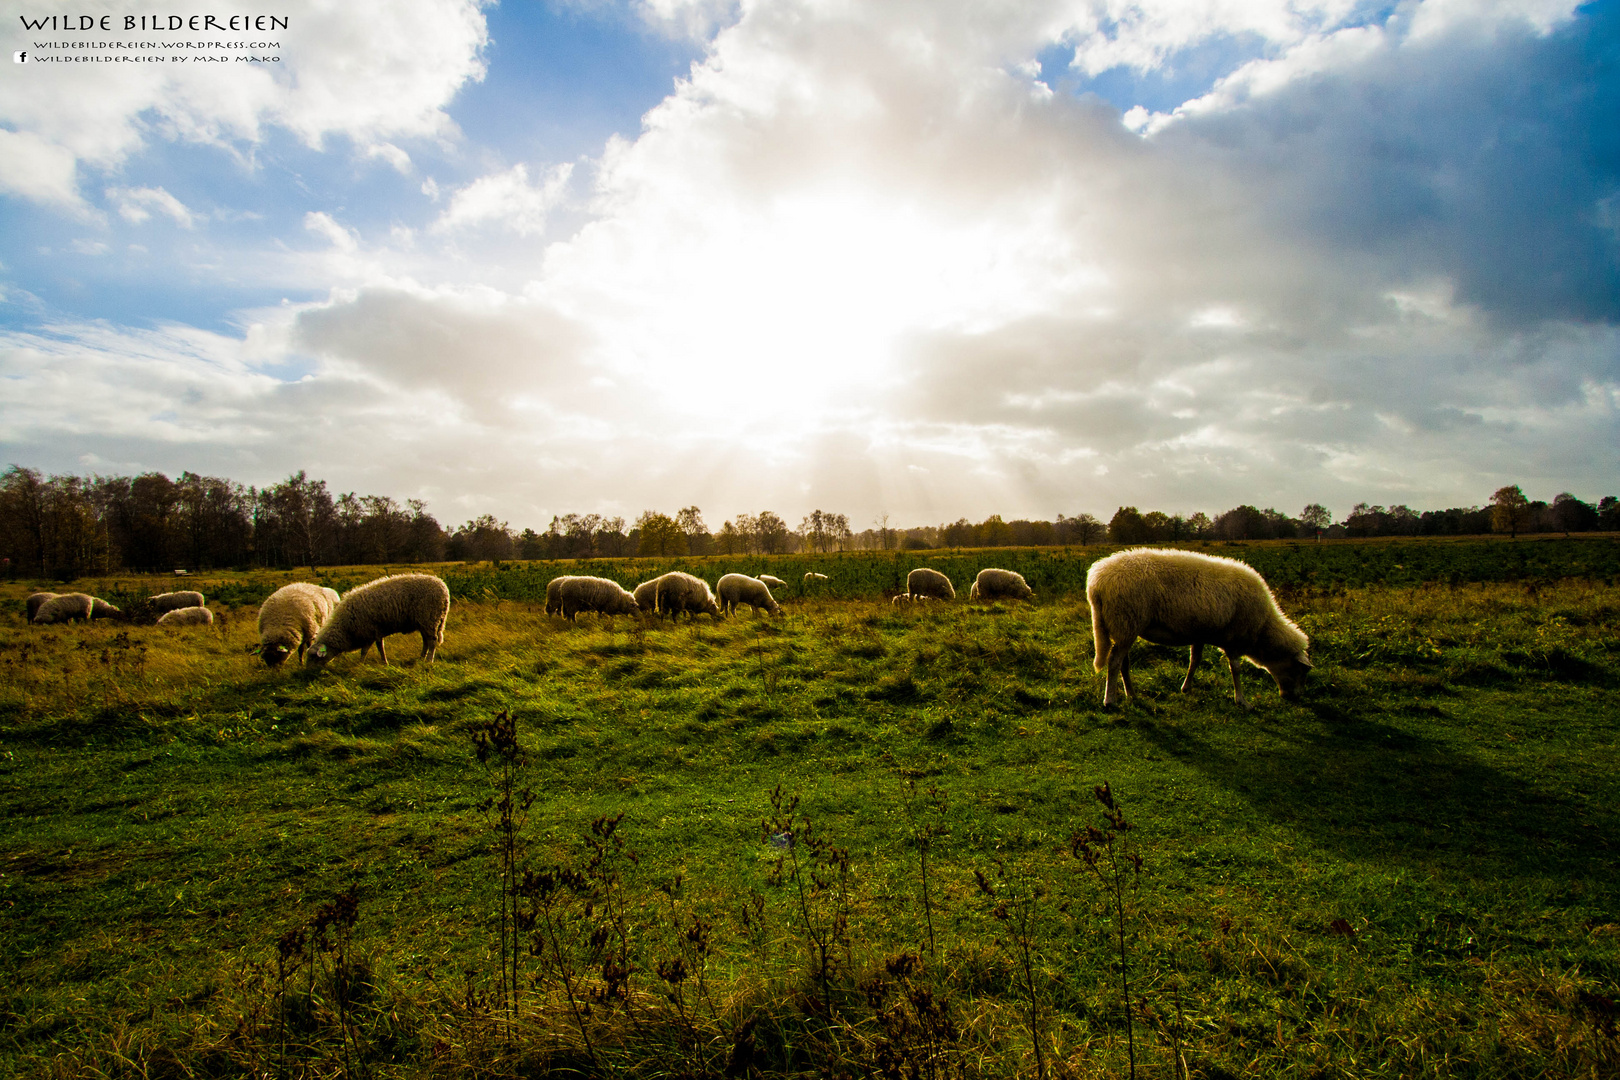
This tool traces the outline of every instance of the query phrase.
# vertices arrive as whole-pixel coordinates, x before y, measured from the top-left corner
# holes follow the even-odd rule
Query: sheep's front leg
[[[383,639],[379,638],[374,641],[381,661],[384,666],[388,666],[389,662],[385,651]]]
[[[1229,664],[1236,703],[1241,709],[1248,710],[1252,707],[1245,699],[1242,691],[1240,675],[1240,657],[1232,652],[1227,652],[1226,656]]]
[[[1179,692],[1188,693],[1192,685],[1195,671],[1202,659],[1202,643],[1196,643],[1191,646],[1190,653],[1190,662],[1184,682]]]

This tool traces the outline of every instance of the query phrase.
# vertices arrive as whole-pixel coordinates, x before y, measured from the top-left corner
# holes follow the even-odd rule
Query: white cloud
[[[308,212],[304,218],[304,228],[326,238],[337,251],[347,253],[357,251],[359,244],[356,234],[343,226],[325,212]]]
[[[451,197],[449,205],[432,227],[440,232],[489,224],[498,225],[525,237],[544,233],[548,216],[566,197],[573,166],[565,163],[552,169],[540,183],[531,186],[526,165],[519,164],[504,172],[483,177],[456,191]],[[430,179],[423,192],[436,200],[440,191]]]
[[[108,199],[116,204],[121,217],[133,224],[140,224],[150,219],[153,211],[165,214],[181,227],[191,229],[195,223],[195,215],[175,197],[162,187],[143,187],[139,188],[109,188],[105,193]]]

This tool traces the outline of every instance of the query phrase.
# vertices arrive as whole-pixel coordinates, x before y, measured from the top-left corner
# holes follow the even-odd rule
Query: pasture
[[[1009,1076],[1306,1077],[1613,1076],[1620,1067],[1620,783],[1615,767],[1620,717],[1620,542],[1595,539],[1214,546],[1256,564],[1312,641],[1313,677],[1296,705],[1250,668],[1251,713],[1238,711],[1218,659],[1207,656],[1192,695],[1178,695],[1186,652],[1137,644],[1133,665],[1145,700],[1105,713],[1083,592],[1085,566],[1111,549],[892,553],[437,567],[455,596],[437,665],[417,665],[414,640],[392,641],[393,668],[345,655],[320,674],[267,670],[250,655],[256,602],[291,579],[350,588],[378,569],[193,577],[223,618],[211,628],[25,627],[20,603],[34,583],[6,585],[0,621],[0,1076]],[[714,580],[732,570],[784,577],[786,616],[669,623],[545,617],[544,581],[564,571],[633,582],[674,567]],[[987,564],[1023,571],[1039,602],[894,606],[882,595],[923,564],[949,572],[959,591]],[[118,578],[73,585],[116,601],[173,587],[173,580]]]

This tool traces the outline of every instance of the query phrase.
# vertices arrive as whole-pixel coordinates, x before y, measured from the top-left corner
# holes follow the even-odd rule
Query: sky
[[[1555,0],[525,0],[266,0],[231,12],[286,20],[264,30],[129,29],[151,5],[10,3],[0,118],[0,459],[57,474],[199,473],[264,486],[302,469],[338,491],[422,499],[447,526],[488,512],[520,529],[571,512],[626,516],[698,505],[712,528],[738,513],[846,513],[853,528],[1092,513],[1106,520],[1118,506],[1212,514],[1243,503],[1295,513],[1315,501],[1341,519],[1358,502],[1431,508],[1476,505],[1513,482],[1534,498],[1620,494],[1620,0],[1583,5]]]

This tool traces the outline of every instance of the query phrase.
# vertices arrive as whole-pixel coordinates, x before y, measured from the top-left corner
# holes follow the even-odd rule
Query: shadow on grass
[[[1139,735],[1165,753],[1247,800],[1259,813],[1350,859],[1379,861],[1461,876],[1533,875],[1612,880],[1616,846],[1608,840],[1620,827],[1613,800],[1595,792],[1586,806],[1487,764],[1437,739],[1374,717],[1355,715],[1340,701],[1307,698],[1302,707],[1318,720],[1268,726],[1263,734],[1225,726],[1196,727],[1154,722],[1138,725]]]

